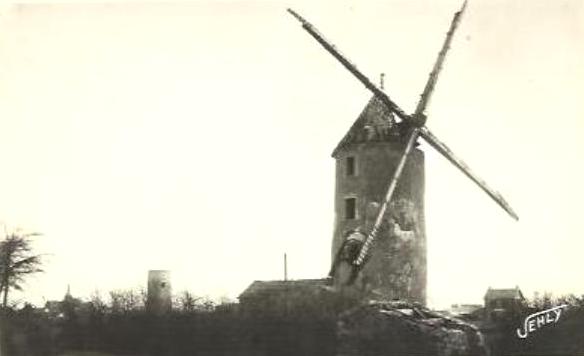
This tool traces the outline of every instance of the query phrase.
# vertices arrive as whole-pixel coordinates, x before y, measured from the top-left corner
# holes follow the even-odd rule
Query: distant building
[[[164,270],[150,270],[148,273],[148,284],[146,306],[146,310],[151,313],[158,314],[163,314],[171,311],[172,307],[172,293],[170,275],[170,271]]]
[[[70,291],[70,287],[68,285],[67,291],[62,301],[47,301],[45,304],[44,311],[49,317],[54,318],[62,318],[69,319],[81,317],[85,317],[88,313],[89,303],[84,302],[80,299],[76,298],[72,296]]]
[[[493,289],[489,287],[484,297],[486,318],[487,321],[496,321],[512,317],[521,313],[526,308],[526,301],[519,287],[517,287],[510,289]]]
[[[255,281],[239,295],[240,309],[244,314],[263,315],[285,315],[299,311],[309,311],[322,301],[322,296],[327,293],[326,287],[327,279],[304,279],[302,280],[295,280]]]

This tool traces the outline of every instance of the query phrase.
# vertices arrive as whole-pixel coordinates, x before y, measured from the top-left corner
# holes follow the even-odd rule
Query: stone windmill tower
[[[476,184],[514,218],[519,218],[501,195],[491,188],[426,127],[426,111],[455,31],[466,7],[466,0],[460,10],[455,13],[445,40],[414,112],[410,115],[400,108],[384,91],[369,80],[365,75],[318,32],[315,27],[293,10],[287,10],[301,22],[304,29],[368,89],[374,94],[368,104],[333,152],[336,163],[335,223],[333,241],[333,264],[330,275],[338,286],[354,285],[357,280],[366,291],[384,298],[409,300],[426,304],[426,241],[424,221],[424,154],[416,148],[419,136]]]
[[[333,151],[332,156],[336,161],[335,214],[335,223],[332,247],[333,261],[347,237],[357,229],[369,230],[373,225],[379,205],[384,199],[387,189],[388,178],[395,172],[403,152],[404,140],[402,127],[383,103],[374,96],[370,100],[349,130]],[[389,298],[409,299],[422,303],[426,301],[426,247],[424,209],[424,153],[420,150],[414,147],[407,162],[389,208],[385,213],[384,220],[378,235],[376,248],[372,250],[371,257],[363,271],[366,281],[375,292]]]
[[[150,270],[148,273],[147,295],[146,308],[148,312],[155,314],[163,314],[169,312],[172,308],[172,299],[171,278],[170,271],[164,270]]]

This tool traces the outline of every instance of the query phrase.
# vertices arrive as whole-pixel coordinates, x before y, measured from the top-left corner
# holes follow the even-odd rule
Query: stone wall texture
[[[375,243],[371,251],[370,257],[362,272],[363,281],[369,291],[375,295],[388,299],[399,299],[426,304],[426,242],[424,208],[424,153],[418,149],[413,149],[410,154]],[[355,228],[364,229],[367,234],[373,225],[376,214],[367,214],[367,206],[374,202],[381,203],[385,196],[390,180],[394,173],[403,151],[403,142],[398,141],[372,141],[347,144],[336,155],[335,224],[332,247],[333,259],[348,233]],[[345,211],[345,198],[356,198],[356,218],[346,220]],[[347,175],[347,157],[355,157],[355,175]]]

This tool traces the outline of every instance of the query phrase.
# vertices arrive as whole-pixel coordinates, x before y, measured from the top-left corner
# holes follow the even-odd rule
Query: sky
[[[33,241],[35,250],[45,255],[45,272],[29,279],[24,291],[13,298],[39,303],[62,298],[69,284],[74,295],[86,299],[92,292],[145,287],[148,269],[171,269],[174,292],[187,289],[200,296],[236,298],[253,280],[283,279],[283,253],[287,253],[289,278],[320,278],[328,273],[333,226],[334,161],[329,155],[372,95],[322,48],[285,11],[288,6],[302,14],[374,81],[385,72],[385,90],[405,111],[412,112],[460,0],[387,1],[263,1],[141,3],[136,1],[5,3],[0,10],[0,220],[7,229],[43,233]],[[426,155],[426,208],[428,256],[428,305],[439,309],[454,303],[481,303],[487,287],[520,287],[527,297],[535,292],[584,293],[584,220],[581,216],[584,142],[584,2],[576,0],[544,1],[471,0],[456,34],[427,113],[427,126],[477,173],[504,195],[521,219],[516,222],[426,143],[420,146]]]

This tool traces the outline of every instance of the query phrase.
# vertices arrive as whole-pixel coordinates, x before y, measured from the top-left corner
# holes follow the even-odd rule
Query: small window
[[[355,219],[356,217],[356,198],[346,198],[345,201],[345,219],[349,220],[350,219]]]
[[[354,176],[356,172],[356,161],[354,156],[350,156],[346,158],[346,175],[349,176]]]

